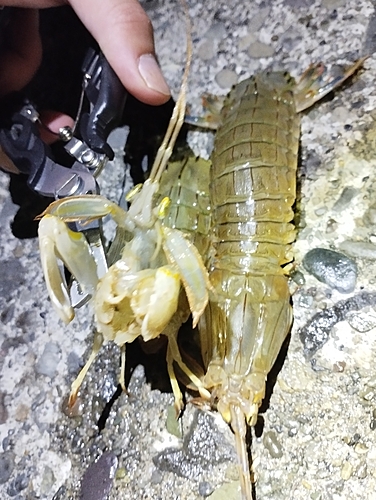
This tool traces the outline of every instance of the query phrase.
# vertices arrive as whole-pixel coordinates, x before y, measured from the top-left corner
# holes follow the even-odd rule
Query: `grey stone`
[[[14,461],[15,457],[13,453],[14,452],[5,452],[0,454],[0,484],[2,484],[6,483],[9,479],[13,471],[15,465]]]
[[[12,481],[7,490],[7,492],[9,496],[14,497],[19,493],[27,488],[27,487],[29,483],[29,478],[26,473],[21,473]]]
[[[210,40],[204,40],[203,42],[198,49],[198,54],[200,58],[204,61],[206,61],[211,59],[215,56],[216,52],[215,48],[214,41],[209,39]]]
[[[341,253],[322,248],[317,248],[308,252],[303,259],[303,265],[306,270],[320,281],[337,290],[342,293],[351,293],[355,288],[357,276],[357,267],[355,262]]]
[[[371,260],[376,260],[376,245],[368,242],[356,241],[345,240],[339,244],[339,248],[349,255],[356,258],[363,258]]]
[[[356,196],[359,191],[359,190],[353,187],[346,187],[342,192],[339,198],[335,203],[333,207],[333,211],[339,212],[346,208],[354,197]]]
[[[214,488],[211,483],[210,483],[206,481],[203,481],[199,483],[199,494],[203,497],[205,498],[209,496],[213,493],[214,489]]]
[[[53,342],[48,342],[41,356],[37,362],[35,369],[38,374],[45,375],[52,379],[56,373],[56,369],[61,357],[61,352],[60,348],[58,344]]]
[[[283,454],[283,449],[281,443],[280,443],[276,434],[274,431],[269,431],[264,433],[263,438],[263,443],[273,458],[281,458]]]
[[[15,291],[17,291],[25,282],[25,277],[26,275],[25,270],[18,259],[14,259],[12,260],[0,261],[0,274],[1,278],[0,283],[0,294],[3,298],[8,297]]]
[[[105,453],[87,469],[82,479],[81,488],[81,500],[106,500],[112,488],[118,463],[117,457],[111,452]]]
[[[265,58],[273,56],[274,52],[274,48],[271,46],[258,41],[256,41],[250,45],[248,49],[248,53],[251,57],[256,58]]]
[[[224,69],[217,73],[218,74],[214,77],[218,85],[222,88],[227,89],[237,83],[238,78],[237,74],[233,71],[228,69]]]
[[[0,392],[0,424],[4,424],[7,420],[8,416],[8,411],[5,402],[6,393],[2,392]]]
[[[219,40],[226,36],[226,28],[224,24],[217,22],[218,23],[213,23],[212,25],[205,34],[205,38],[210,39],[214,39]]]

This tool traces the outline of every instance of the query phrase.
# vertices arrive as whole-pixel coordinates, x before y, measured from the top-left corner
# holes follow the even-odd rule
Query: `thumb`
[[[152,26],[148,17],[137,0],[106,0],[70,0],[71,5],[87,28],[98,42],[101,49],[124,85],[130,93],[143,102],[156,105],[165,103],[170,98],[170,92],[155,57],[155,52]]]

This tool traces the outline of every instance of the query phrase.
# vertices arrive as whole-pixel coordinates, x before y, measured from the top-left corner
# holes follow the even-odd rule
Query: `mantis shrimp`
[[[124,377],[125,345],[140,336],[146,341],[163,334],[168,337],[167,364],[178,414],[182,407],[182,397],[174,372],[174,362],[184,372],[203,398],[218,409],[225,421],[230,424],[235,435],[243,500],[252,499],[250,471],[246,443],[247,425],[254,426],[264,394],[266,378],[291,327],[292,313],[287,275],[291,244],[295,238],[295,230],[292,224],[300,127],[299,112],[309,107],[339,85],[363,64],[362,59],[336,78],[330,76],[321,64],[309,67],[298,84],[286,73],[262,73],[235,86],[226,99],[220,117],[209,176],[203,176],[203,191],[211,193],[203,212],[192,210],[197,200],[192,201],[184,190],[184,182],[202,175],[196,162],[188,163],[167,180],[163,173],[184,116],[187,66],[180,97],[170,126],[147,181],[128,195],[131,206],[127,212],[101,196],[73,197],[53,203],[43,215],[39,229],[42,264],[52,302],[63,320],[69,323],[73,316],[65,283],[57,267],[57,257],[63,261],[85,291],[92,295],[97,329],[92,354],[72,386],[70,400],[72,405],[85,375],[104,341],[113,341],[122,347],[121,381]],[[68,229],[65,223],[78,220],[82,223],[110,214],[117,223],[118,230],[108,256],[111,265],[107,274],[98,280],[94,259],[83,236]],[[202,378],[182,361],[176,338],[181,323],[187,319],[190,311],[193,317],[193,325],[199,327],[202,356],[206,374]],[[169,207],[169,199],[160,195],[160,185],[179,192],[180,202]]]
[[[291,326],[293,317],[287,276],[288,264],[292,260],[290,250],[295,237],[292,208],[296,195],[296,175],[300,129],[299,112],[309,107],[339,85],[361,66],[365,59],[361,59],[337,77],[332,77],[321,64],[310,66],[297,84],[287,72],[265,72],[243,81],[234,87],[227,97],[218,120],[219,124],[215,139],[210,176],[210,200],[212,213],[211,254],[208,265],[210,280],[214,289],[210,294],[209,302],[199,323],[201,350],[206,372],[202,384],[211,393],[210,402],[215,405],[225,421],[230,424],[235,435],[243,500],[252,499],[250,471],[246,443],[247,425],[255,426],[259,407],[264,397],[266,378],[274,363]]]

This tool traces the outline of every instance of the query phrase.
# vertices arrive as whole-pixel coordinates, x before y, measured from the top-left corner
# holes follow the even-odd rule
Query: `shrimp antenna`
[[[183,5],[186,21],[187,43],[187,58],[182,80],[180,91],[170,121],[169,125],[161,145],[158,150],[157,154],[152,167],[149,179],[153,182],[158,182],[159,181],[173,150],[177,137],[181,129],[184,119],[186,107],[186,96],[188,76],[191,64],[192,54],[192,38],[191,33],[192,27],[186,0],[181,0]]]

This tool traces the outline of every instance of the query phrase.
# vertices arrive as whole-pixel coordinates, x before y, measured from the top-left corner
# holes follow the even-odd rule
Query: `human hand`
[[[170,93],[154,55],[154,45],[152,25],[146,14],[137,0],[69,0],[70,4],[86,27],[94,37],[111,65],[128,91],[144,103],[156,105],[165,103],[170,98]],[[20,90],[32,77],[39,65],[42,51],[38,28],[38,15],[35,9],[49,7],[54,7],[66,4],[65,0],[0,0],[2,5],[7,6],[28,7],[28,9],[17,9],[8,36],[7,50],[0,56],[0,95],[4,95],[13,90]]]
[[[155,58],[154,51],[153,29],[149,19],[137,0],[69,0],[70,4],[83,23],[96,40],[111,65],[127,90],[142,102],[155,105],[164,104],[170,97],[170,92]],[[38,8],[54,7],[66,4],[65,0],[0,0],[3,6],[22,7],[13,13],[11,25],[7,28],[5,49],[0,55],[0,97],[10,92],[20,90],[29,82],[40,65],[42,54],[42,48],[39,32]],[[56,134],[62,126],[72,126],[73,120],[68,116],[49,111],[43,113],[42,120],[45,126],[41,130],[41,135],[45,142],[53,142],[57,136],[48,132],[49,129]],[[0,149],[0,168],[14,172],[19,172],[11,162]]]

